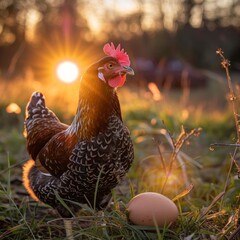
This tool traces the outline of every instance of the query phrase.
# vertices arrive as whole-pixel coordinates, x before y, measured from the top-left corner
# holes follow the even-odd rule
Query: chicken
[[[79,210],[79,204],[75,203],[87,204],[96,209],[103,209],[108,203],[111,195],[111,191],[120,181],[129,169],[134,157],[133,145],[131,140],[129,131],[123,123],[116,88],[122,86],[126,79],[127,74],[133,75],[134,73],[130,65],[130,61],[126,52],[119,45],[116,49],[112,43],[105,45],[103,49],[106,56],[90,66],[82,77],[80,83],[79,100],[75,118],[70,126],[61,123],[54,113],[46,107],[45,99],[42,93],[38,92],[33,93],[29,102],[26,108],[26,118],[24,124],[24,132],[27,144],[27,149],[31,159],[27,161],[23,167],[23,184],[31,197],[55,208],[63,218],[72,216],[71,212]],[[71,211],[69,211],[59,202],[59,197],[65,201]]]

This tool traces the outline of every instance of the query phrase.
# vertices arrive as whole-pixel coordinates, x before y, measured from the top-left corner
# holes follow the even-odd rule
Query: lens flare
[[[56,74],[59,80],[66,83],[71,83],[75,81],[78,78],[79,74],[79,70],[78,65],[71,61],[64,61],[59,64],[58,65],[56,69]]]
[[[20,114],[21,112],[21,108],[15,103],[11,103],[6,107],[6,111],[7,113],[11,113]]]

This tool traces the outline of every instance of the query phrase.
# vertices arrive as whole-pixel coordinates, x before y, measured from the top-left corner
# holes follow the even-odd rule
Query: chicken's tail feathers
[[[30,173],[32,169],[35,165],[35,164],[34,160],[31,159],[29,160],[24,164],[23,169],[23,173],[22,177],[23,181],[23,184],[29,194],[34,200],[39,201],[38,197],[37,197],[32,188],[30,180]]]
[[[45,99],[44,95],[40,92],[34,92],[32,95],[26,108],[26,113],[27,117],[33,117],[34,115],[38,116],[42,110],[42,109],[46,108],[45,103]]]
[[[26,113],[25,124],[27,128],[31,125],[33,124],[34,120],[39,119],[45,119],[46,121],[50,121],[59,122],[59,120],[55,114],[49,109],[47,108],[45,103],[45,99],[44,95],[40,92],[34,92],[31,97],[27,105],[26,109]]]
[[[29,153],[34,161],[41,150],[52,137],[58,133],[67,129],[67,125],[61,123],[57,117],[51,110],[46,107],[45,102],[45,98],[43,94],[39,92],[34,92],[31,97],[26,107],[26,115],[24,123],[24,130],[23,134],[27,140],[27,148]]]
[[[55,114],[45,106],[45,99],[44,95],[40,92],[34,92],[31,97],[26,107],[25,117],[24,126],[24,135],[26,138],[29,134],[29,132],[30,132],[34,133],[34,129],[38,129],[40,131],[46,124],[50,125],[50,122],[54,122],[54,124],[59,121]],[[34,134],[33,139],[37,140],[36,139],[36,136]]]

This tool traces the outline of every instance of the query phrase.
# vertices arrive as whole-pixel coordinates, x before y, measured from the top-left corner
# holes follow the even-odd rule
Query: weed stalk
[[[233,87],[232,82],[229,71],[230,64],[229,60],[224,57],[222,49],[219,49],[215,52],[220,56],[222,60],[221,64],[225,70],[227,78],[229,91],[230,97],[229,99],[232,104],[232,107],[234,116],[235,124],[237,135],[237,143],[239,143],[240,139],[240,131],[239,121],[240,119],[238,119],[239,115],[237,113],[236,106],[236,102],[237,98],[234,91]]]
[[[224,189],[224,193],[226,192],[230,177],[230,174],[232,170],[233,166],[233,164],[235,164],[239,173],[240,168],[235,160],[238,150],[240,141],[240,128],[239,121],[240,123],[239,115],[237,112],[237,105],[236,107],[237,102],[237,98],[233,88],[233,86],[229,71],[230,63],[228,59],[226,59],[223,53],[222,49],[219,49],[215,52],[221,57],[222,61],[221,64],[222,66],[225,70],[228,83],[229,92],[230,96],[229,100],[230,100],[234,117],[236,131],[237,137],[236,146],[233,155],[231,155],[231,161],[229,170],[227,178],[225,184]],[[222,203],[222,201],[220,206],[221,208]]]
[[[172,172],[173,166],[174,161],[178,158],[179,161],[178,155],[181,151],[182,147],[183,147],[184,143],[187,143],[190,137],[193,136],[199,136],[200,133],[202,129],[200,128],[191,130],[190,132],[186,132],[183,126],[181,128],[181,132],[176,140],[174,140],[170,133],[167,130],[167,133],[169,137],[167,137],[169,143],[172,148],[172,153],[168,169],[167,170],[165,166],[166,171],[165,174],[166,175],[161,191],[161,193],[163,193],[165,189],[169,178]],[[182,167],[184,177],[187,187],[189,187],[189,183],[187,177],[186,171],[184,167]],[[180,159],[181,165],[184,166],[182,162],[181,157]],[[159,144],[159,148],[160,150],[160,146]]]

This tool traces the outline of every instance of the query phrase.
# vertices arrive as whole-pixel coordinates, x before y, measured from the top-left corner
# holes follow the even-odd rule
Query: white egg
[[[178,215],[178,211],[177,207],[173,202],[173,201],[161,194],[153,192],[146,192],[138,195],[131,199],[129,203],[127,208],[129,220],[133,223],[137,225],[156,226],[156,225],[161,227],[177,220]]]

